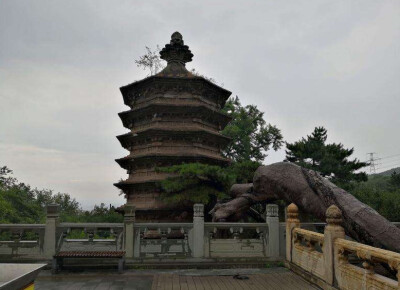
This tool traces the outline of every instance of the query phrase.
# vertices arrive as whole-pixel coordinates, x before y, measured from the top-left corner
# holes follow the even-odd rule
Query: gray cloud
[[[381,156],[399,154],[400,60],[400,1],[249,1],[186,1],[117,1],[20,1],[2,0],[0,6],[0,162],[14,169],[17,177],[33,185],[68,192],[82,202],[85,207],[101,202],[121,204],[123,199],[111,184],[126,175],[113,160],[126,154],[113,136],[126,132],[116,114],[125,109],[118,88],[146,76],[145,72],[136,67],[133,60],[144,52],[144,46],[165,45],[173,31],[179,30],[194,54],[194,59],[188,66],[214,78],[239,97],[244,104],[255,104],[266,113],[266,119],[281,128],[286,140],[292,142],[310,133],[315,126],[322,125],[328,128],[329,142],[341,142],[346,146],[355,148],[357,157],[364,160],[366,152],[377,152]],[[281,151],[270,153],[266,163],[283,160],[285,153]]]

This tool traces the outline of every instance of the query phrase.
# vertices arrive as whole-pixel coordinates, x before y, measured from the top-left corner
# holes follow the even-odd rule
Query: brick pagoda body
[[[168,177],[166,173],[156,172],[155,168],[195,162],[224,166],[230,161],[221,155],[221,151],[231,140],[219,132],[230,122],[230,117],[220,112],[231,93],[200,76],[194,75],[186,69],[185,63],[192,60],[193,55],[189,49],[183,42],[181,34],[176,32],[172,35],[171,42],[162,49],[160,53],[161,58],[167,61],[167,66],[160,73],[120,88],[125,105],[129,106],[130,110],[119,113],[123,125],[131,131],[117,137],[123,147],[130,152],[128,156],[115,160],[121,167],[127,170],[129,178],[114,185],[124,192],[128,203],[136,206],[136,220],[169,221],[186,219],[182,215],[185,211],[182,206],[164,203],[160,198],[158,182]]]

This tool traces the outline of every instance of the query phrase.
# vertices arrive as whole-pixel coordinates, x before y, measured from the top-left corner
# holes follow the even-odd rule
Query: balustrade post
[[[335,268],[338,263],[338,258],[334,251],[334,243],[335,239],[340,238],[345,238],[345,233],[343,227],[341,226],[342,220],[342,214],[339,208],[335,205],[331,205],[326,212],[326,217],[327,225],[324,231],[324,237],[323,252],[325,264],[325,271],[326,275],[325,280],[329,285],[334,285],[335,281]]]
[[[268,231],[267,252],[267,256],[270,257],[278,257],[279,255],[279,209],[278,205],[272,204],[268,204],[266,207],[266,222],[268,226]]]
[[[197,258],[201,258],[204,257],[204,205],[202,204],[194,204],[193,211],[194,211],[193,218],[193,257]]]
[[[134,256],[134,232],[135,214],[135,210],[136,210],[135,206],[130,204],[126,204],[124,207],[124,246],[125,254],[126,258],[133,258]]]
[[[56,253],[56,232],[59,221],[59,205],[57,204],[50,204],[46,206],[46,219],[44,239],[44,243],[43,247],[44,251],[44,256],[47,258],[52,258]]]
[[[292,262],[292,249],[293,241],[292,243],[293,237],[293,229],[296,228],[300,227],[300,221],[298,217],[299,213],[297,205],[293,203],[287,207],[286,233],[286,259],[288,262]]]

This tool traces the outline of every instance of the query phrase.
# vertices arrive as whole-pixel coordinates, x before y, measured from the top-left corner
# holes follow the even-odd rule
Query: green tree
[[[266,156],[266,152],[272,147],[276,152],[283,144],[283,138],[280,130],[275,125],[267,124],[264,118],[264,113],[258,110],[257,106],[253,105],[242,106],[237,96],[228,100],[222,111],[232,117],[232,121],[227,125],[221,133],[226,136],[230,137],[232,140],[228,145],[226,150],[224,150],[224,155],[236,162],[249,161],[262,162]]]
[[[400,186],[394,186],[392,182],[392,176],[383,176],[378,174],[369,177],[368,181],[355,184],[350,191],[356,198],[372,207],[373,208],[389,220],[395,222],[400,222]]]
[[[391,174],[390,181],[390,183],[393,187],[398,188],[400,189],[400,174],[395,171]]]
[[[348,187],[351,181],[367,181],[367,176],[365,172],[356,172],[360,169],[368,165],[369,163],[361,162],[357,159],[349,160],[354,151],[354,148],[348,149],[344,148],[343,144],[339,143],[326,144],[327,136],[327,130],[323,127],[316,127],[311,135],[307,135],[307,137],[293,143],[286,143],[286,160],[297,164],[303,167],[317,171],[323,176],[331,179],[332,182],[343,187]]]
[[[187,163],[189,164],[176,165],[169,167],[158,168],[158,172],[170,173],[172,176],[160,182],[163,190],[161,197],[165,202],[172,203],[184,203],[188,201],[207,204],[216,199],[216,198],[220,199],[225,198],[228,191],[235,177],[228,170],[224,170],[220,167],[198,163]]]
[[[0,223],[43,223],[45,220],[45,208],[47,204],[54,203],[60,205],[60,217],[61,221],[78,222],[122,222],[123,218],[120,214],[116,213],[113,207],[106,207],[103,203],[99,206],[95,205],[93,210],[89,211],[82,210],[79,202],[66,193],[54,193],[53,190],[45,189],[32,189],[29,185],[19,182],[16,178],[12,176],[12,170],[5,166],[0,167]]]

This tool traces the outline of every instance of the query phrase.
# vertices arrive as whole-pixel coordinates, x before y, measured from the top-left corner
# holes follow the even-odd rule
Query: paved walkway
[[[289,289],[287,290],[317,289],[290,271],[285,273],[276,273],[262,274],[246,275],[247,280],[243,280],[235,279],[231,276],[181,276],[174,274],[161,274],[155,275],[151,290],[166,289],[175,290],[204,290],[208,289],[225,290],[230,290],[243,289],[248,290],[252,289],[259,290],[265,289],[272,290],[278,290]]]
[[[223,290],[233,290],[237,289],[250,290],[255,289],[260,290],[264,289],[279,290],[319,289],[308,283],[300,277],[284,268],[271,268],[269,269],[232,269],[188,270],[131,270],[121,274],[108,271],[85,272],[79,273],[63,273],[55,275],[51,275],[49,271],[44,271],[37,279],[35,285],[35,290],[76,290],[82,289],[87,290],[91,289],[100,290],[118,290],[132,289],[141,290],[156,290],[163,289],[174,290],[178,289],[187,290],[206,290],[210,289]],[[250,279],[244,280],[234,279],[232,276],[239,273],[246,276]]]

